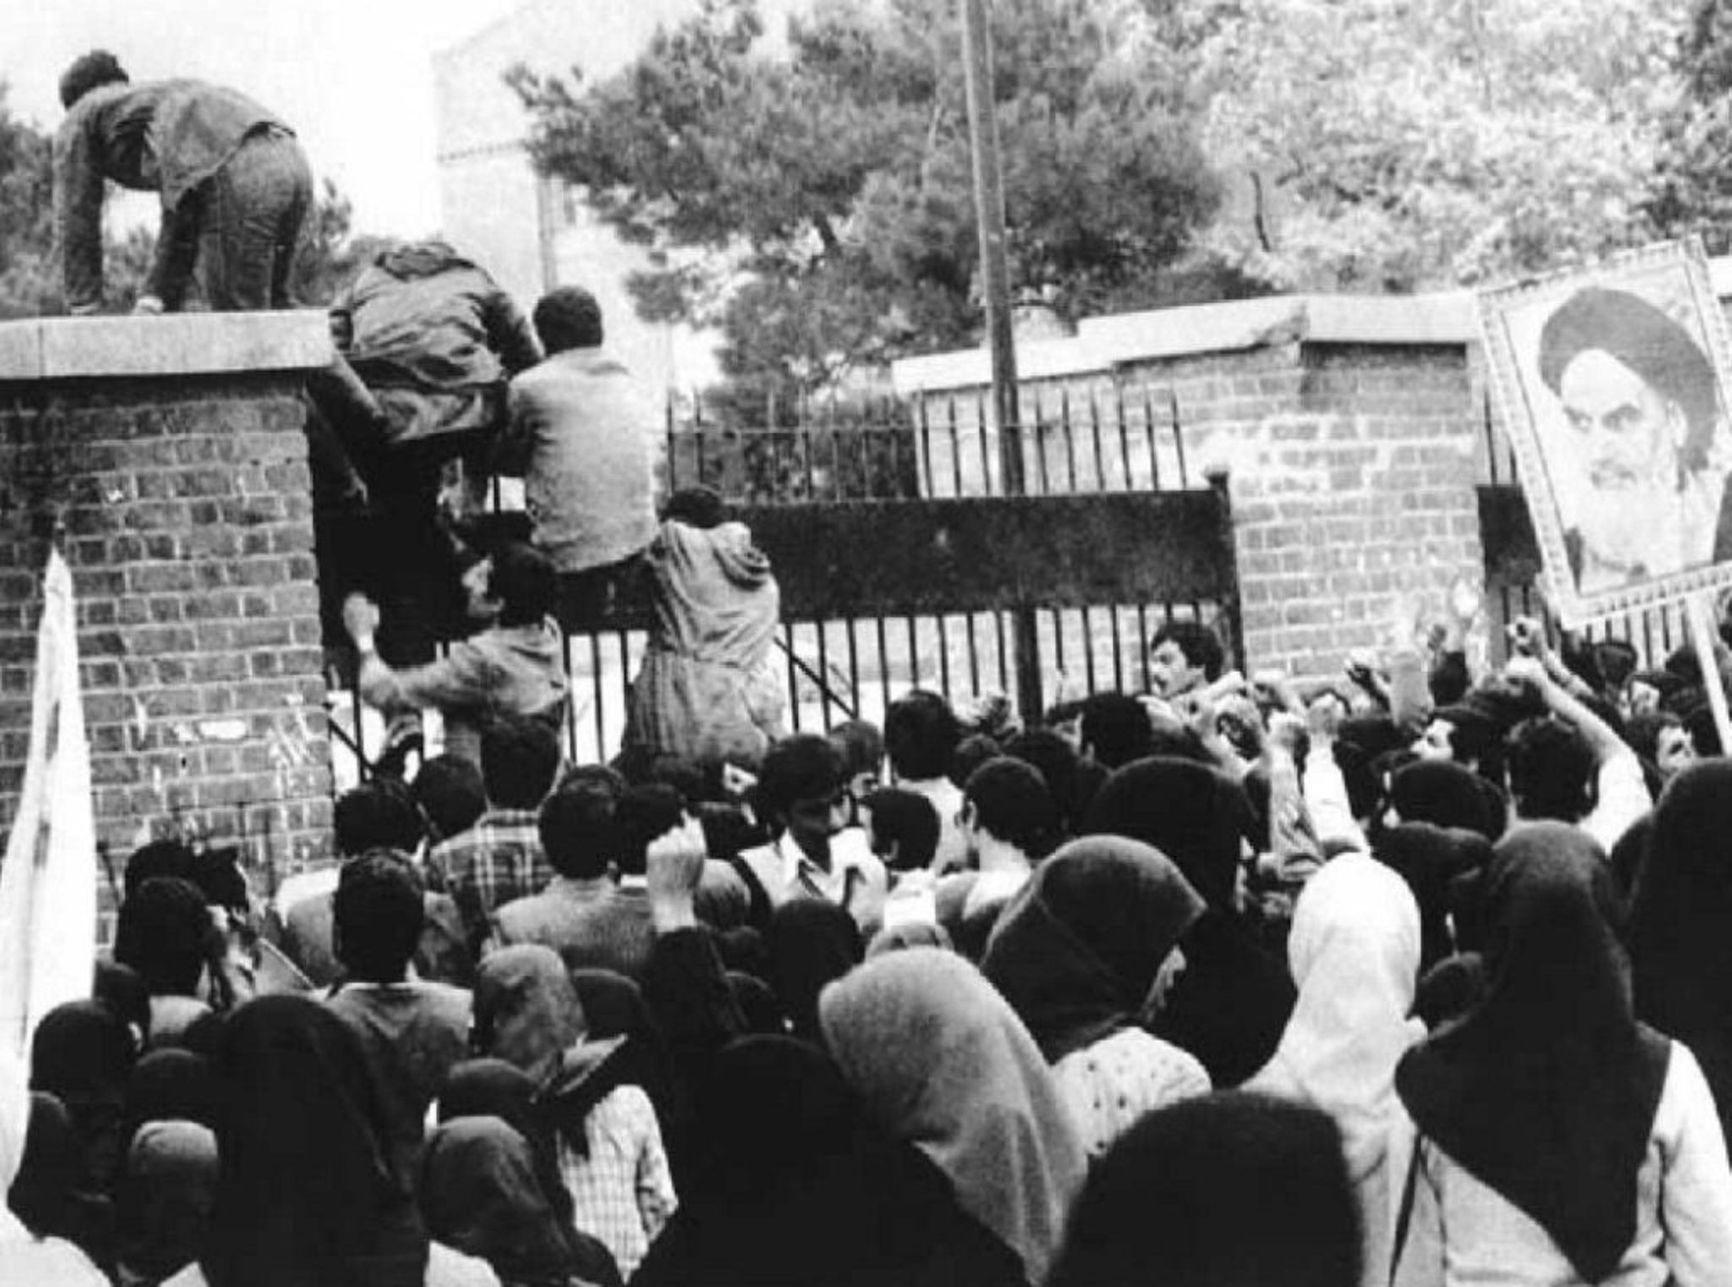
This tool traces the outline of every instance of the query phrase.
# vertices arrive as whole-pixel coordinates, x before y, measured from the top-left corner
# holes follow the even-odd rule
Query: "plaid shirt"
[[[645,1091],[632,1084],[613,1089],[586,1115],[583,1124],[589,1156],[581,1156],[561,1137],[558,1148],[560,1173],[574,1201],[574,1226],[604,1243],[612,1253],[623,1278],[628,1281],[678,1205],[655,1111]]]
[[[478,943],[488,930],[490,916],[496,908],[517,899],[541,893],[553,879],[554,873],[544,854],[533,810],[489,810],[469,829],[434,847],[427,860],[428,886],[449,893],[456,903],[472,943]]]

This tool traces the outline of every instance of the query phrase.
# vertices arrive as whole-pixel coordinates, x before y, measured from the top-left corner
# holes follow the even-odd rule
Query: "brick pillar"
[[[27,749],[41,573],[55,533],[75,576],[85,716],[90,737],[98,839],[118,861],[144,840],[174,834],[243,843],[250,863],[282,874],[326,854],[332,785],[306,443],[298,391],[305,372],[328,361],[329,341],[322,313],[291,313],[34,320],[0,324],[0,831],[13,819]]]

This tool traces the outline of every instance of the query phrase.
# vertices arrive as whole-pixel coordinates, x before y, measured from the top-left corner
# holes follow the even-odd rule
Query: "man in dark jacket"
[[[214,312],[290,308],[289,283],[298,237],[312,203],[312,181],[307,161],[291,130],[272,113],[234,90],[193,80],[170,80],[134,85],[112,53],[94,51],[75,60],[60,79],[60,97],[68,113],[54,142],[56,230],[63,260],[65,303],[74,315],[99,312],[103,295],[101,217],[105,180],[161,195],[162,216],[151,273],[134,312],[176,312],[182,308],[196,262],[206,302]]]

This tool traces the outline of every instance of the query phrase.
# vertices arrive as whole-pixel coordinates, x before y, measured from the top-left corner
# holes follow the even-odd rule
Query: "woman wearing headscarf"
[[[879,930],[867,945],[864,959],[870,959],[885,953],[916,947],[930,947],[955,952],[954,942],[943,926],[928,921],[910,921]]]
[[[768,938],[772,964],[772,988],[795,1037],[818,1042],[818,997],[825,985],[844,975],[863,959],[863,946],[859,927],[852,914],[837,905],[820,899],[802,898],[785,903],[772,912]]]
[[[1412,894],[1398,875],[1367,855],[1351,852],[1336,857],[1311,878],[1297,900],[1287,953],[1299,996],[1294,1013],[1271,1061],[1245,1087],[1327,1111],[1340,1128],[1350,1175],[1358,1198],[1365,1248],[1364,1287],[1385,1285],[1399,1179],[1391,1184],[1389,1156],[1392,1132],[1404,1131],[1406,1120],[1393,1084],[1397,1061],[1424,1033],[1423,1026],[1409,1019],[1421,955],[1420,913]]]
[[[1143,843],[1115,836],[1095,836],[1069,842],[1039,866],[1022,895],[1010,904],[989,941],[981,970],[1025,1023],[1046,1058],[1091,1157],[1101,1153],[1147,1110],[1210,1091],[1208,1074],[1194,1057],[1145,1029],[1184,962],[1178,943],[1206,906],[1171,860]]]
[[[620,1275],[611,1253],[598,1239],[575,1228],[572,1199],[560,1171],[555,1127],[538,1098],[538,1086],[517,1067],[495,1058],[477,1058],[456,1066],[447,1078],[437,1106],[440,1125],[466,1118],[498,1118],[520,1136],[528,1147],[539,1190],[561,1228],[579,1278],[602,1287],[612,1287],[620,1282]]]
[[[1486,993],[1478,1006],[1404,1055],[1396,1073],[1396,1090],[1419,1132],[1397,1226],[1395,1280],[1401,1287],[1462,1283],[1551,1284],[1615,1283],[1622,1287],[1723,1284],[1732,1261],[1732,1175],[1709,1088],[1690,1049],[1639,1024],[1632,1013],[1626,961],[1608,920],[1618,906],[1609,867],[1597,845],[1577,828],[1555,822],[1522,826],[1499,843],[1487,887]]]
[[[11,1281],[47,1287],[107,1287],[108,1280],[83,1251],[69,1241],[30,1229],[7,1203],[0,1203],[0,1268]],[[0,1054],[0,1192],[10,1191],[23,1163],[31,1113],[31,1101],[23,1068],[8,1056]]]
[[[972,965],[951,952],[915,947],[875,958],[824,990],[819,1005],[822,1034],[846,1080],[862,1100],[869,1118],[897,1139],[916,1145],[949,1178],[958,1203],[1018,1256],[1028,1284],[1043,1283],[1086,1168],[1086,1150],[1039,1048],[1011,1007]]]
[[[54,1095],[33,1091],[29,1097],[29,1118],[23,1157],[6,1197],[13,1213],[39,1238],[59,1238],[76,1246],[104,1273],[112,1272],[115,1258],[115,1211],[108,1194],[94,1190],[85,1175],[82,1143],[68,1111]]]
[[[676,1205],[675,1190],[654,1106],[641,1086],[623,1081],[630,1068],[620,1057],[626,1038],[589,1039],[587,1020],[576,990],[558,952],[540,945],[519,945],[496,951],[482,961],[474,994],[475,1038],[480,1049],[519,1068],[537,1085],[537,1100],[554,1125],[561,1176],[573,1199],[575,1227],[602,1240],[628,1279]]]
[[[155,1287],[204,1254],[214,1212],[219,1169],[216,1135],[207,1127],[183,1120],[152,1120],[141,1127],[132,1141],[118,1196],[117,1284],[121,1287]]]
[[[472,1287],[496,1287],[497,1279],[486,1264],[429,1241],[411,1196],[389,1171],[385,1122],[358,1040],[339,1018],[310,998],[278,994],[241,1005],[224,1023],[214,1063],[222,1094],[219,1182],[211,1230],[199,1260],[167,1280],[167,1287]]]
[[[1124,1135],[1094,1167],[1069,1224],[1064,1247],[1047,1287],[1122,1287],[1136,1282],[1168,1287],[1344,1287],[1360,1279],[1357,1213],[1336,1126],[1321,1110],[1244,1092],[1231,1092],[1195,1099],[1151,1113]]]
[[[110,1193],[119,1174],[128,1142],[124,1137],[124,1101],[137,1054],[130,1029],[107,1008],[94,1001],[68,1002],[50,1011],[38,1025],[31,1044],[30,1089],[55,1096],[70,1114],[77,1132],[82,1162],[82,1187],[97,1193]]]
[[[130,1142],[139,1127],[148,1122],[174,1120],[187,1121],[215,1129],[218,1123],[218,1086],[208,1060],[203,1056],[184,1049],[169,1047],[150,1052],[138,1061],[128,1082],[124,1104],[126,1137]]]
[[[1379,831],[1372,855],[1404,880],[1417,905],[1421,924],[1421,953],[1420,970],[1422,974],[1456,952],[1458,942],[1450,921],[1464,883],[1475,879],[1491,861],[1491,845],[1479,832],[1424,822],[1405,822]]]
[[[1399,822],[1427,822],[1443,827],[1473,830],[1494,844],[1506,830],[1507,805],[1498,789],[1472,770],[1449,760],[1423,759],[1402,766],[1390,778],[1389,804]]]
[[[700,1096],[692,1182],[685,1200],[633,1280],[633,1287],[993,1287],[1014,1287],[1024,1281],[1021,1264],[1010,1249],[960,1206],[949,1180],[920,1150],[869,1125],[831,1057],[811,1043],[784,1036],[738,1039],[722,1052]]]
[[[1117,835],[1144,842],[1168,857],[1208,905],[1179,941],[1186,964],[1151,1027],[1155,1034],[1196,1056],[1216,1087],[1236,1086],[1259,1069],[1273,1053],[1293,1008],[1296,991],[1281,961],[1264,948],[1239,910],[1237,885],[1245,843],[1256,834],[1251,807],[1241,787],[1219,771],[1187,760],[1152,757],[1123,766],[1108,779],[1085,816],[1085,833]]]
[[[1732,761],[1712,758],[1688,767],[1666,788],[1653,815],[1645,857],[1636,879],[1627,936],[1632,961],[1635,1004],[1639,1018],[1687,1045],[1699,1061],[1715,1098],[1726,1137],[1732,1141],[1732,869]]]
[[[486,1116],[460,1118],[440,1125],[427,1141],[419,1184],[420,1201],[431,1234],[452,1247],[489,1262],[504,1287],[568,1287],[584,1281],[569,1229],[556,1213],[540,1183],[528,1141],[499,1118]]]

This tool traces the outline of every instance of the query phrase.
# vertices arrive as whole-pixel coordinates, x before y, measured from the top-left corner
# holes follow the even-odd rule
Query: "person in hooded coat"
[[[1700,1063],[1716,1101],[1724,1133],[1732,1141],[1732,869],[1732,761],[1712,759],[1688,767],[1666,788],[1654,813],[1644,859],[1637,875],[1626,937],[1631,955],[1636,1013],[1645,1022],[1687,1045]]]
[[[894,1138],[915,1145],[949,1178],[958,1204],[1016,1254],[1029,1285],[1043,1283],[1063,1232],[1064,1221],[1086,1174],[1086,1148],[1038,1046],[1016,1014],[973,965],[953,953],[933,948],[913,948],[876,957],[825,989],[819,1001],[820,1027],[844,1078],[864,1104],[868,1118]]]
[[[1011,903],[991,936],[981,969],[1023,1020],[1048,1061],[1092,1158],[1099,1155],[1146,1111],[1211,1090],[1207,1073],[1193,1056],[1144,1029],[1185,962],[1177,943],[1206,908],[1202,898],[1164,855],[1142,843],[1115,836],[1093,836],[1069,842],[1039,865],[1024,893]]]
[[[1396,1224],[1394,1282],[1399,1287],[1494,1283],[1523,1287],[1611,1283],[1623,1287],[1694,1287],[1725,1283],[1732,1263],[1732,1175],[1711,1092],[1689,1047],[1638,1023],[1631,1007],[1627,961],[1610,922],[1618,907],[1613,877],[1600,847],[1576,827],[1551,822],[1522,825],[1499,843],[1487,886],[1486,990],[1479,1004],[1404,1055],[1396,1071],[1396,1091],[1418,1131]]]
[[[1406,1125],[1393,1080],[1398,1059],[1425,1034],[1423,1026],[1409,1018],[1421,956],[1421,926],[1418,905],[1399,876],[1367,855],[1349,852],[1333,859],[1311,878],[1297,900],[1288,951],[1299,1000],[1274,1056],[1244,1088],[1307,1104],[1329,1113],[1341,1130],[1349,1174],[1356,1191],[1364,1240],[1363,1287],[1384,1287],[1399,1188],[1391,1182],[1390,1139]]]
[[[752,769],[782,731],[783,690],[769,668],[769,654],[780,619],[780,593],[767,557],[755,546],[747,526],[729,521],[721,496],[708,488],[680,491],[668,500],[659,532],[646,553],[653,581],[652,600],[656,621],[641,669],[632,685],[621,752],[676,755],[706,766],[729,762]]]
[[[75,1001],[53,1008],[38,1025],[31,1044],[30,1089],[54,1096],[69,1114],[77,1135],[81,1160],[81,1186],[90,1192],[110,1193],[123,1163],[128,1140],[123,1137],[126,1094],[137,1056],[131,1030],[109,1010],[95,1001]]]
[[[60,1239],[77,1246],[101,1271],[112,1274],[115,1264],[115,1209],[107,1193],[95,1190],[86,1176],[81,1141],[69,1112],[55,1096],[37,1091],[29,1095],[28,1126],[22,1160],[5,1198],[13,1213],[40,1239]]]
[[[430,1241],[412,1199],[388,1166],[386,1126],[358,1040],[342,1021],[310,997],[276,994],[245,1003],[223,1022],[214,1060],[222,1098],[218,1136],[219,1180],[210,1231],[199,1259],[166,1281],[166,1287],[493,1287],[499,1282],[487,1264]]]
[[[833,1060],[814,1044],[783,1036],[756,1036],[735,1041],[722,1051],[700,1097],[693,1178],[687,1197],[633,1279],[633,1287],[1010,1287],[1025,1281],[1021,1264],[1010,1248],[964,1208],[944,1171],[920,1149],[870,1124]]]
[[[1262,1067],[1273,1052],[1291,1013],[1297,993],[1282,963],[1265,949],[1239,910],[1237,888],[1245,842],[1255,835],[1252,810],[1242,788],[1218,770],[1186,760],[1154,757],[1120,767],[1104,784],[1085,816],[1084,833],[1121,835],[1148,844],[1170,858],[1208,905],[1179,941],[1186,964],[1153,1023],[1152,1032],[1198,1058],[1216,1088],[1235,1087]]]

